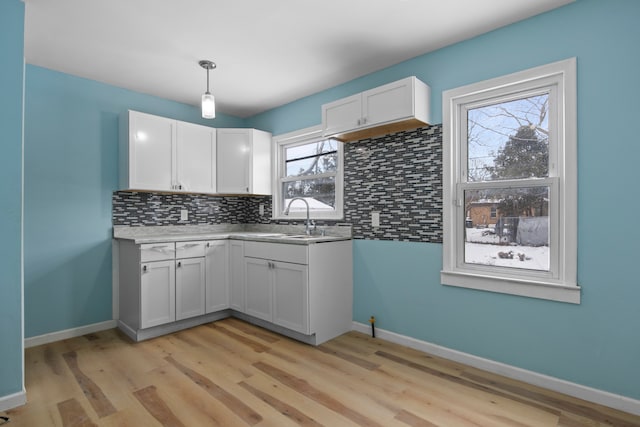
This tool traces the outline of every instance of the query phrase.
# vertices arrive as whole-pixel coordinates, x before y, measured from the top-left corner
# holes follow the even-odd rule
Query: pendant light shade
[[[206,92],[202,95],[201,104],[202,117],[207,119],[211,119],[215,118],[215,100],[214,96],[210,93],[209,86],[209,70],[216,68],[216,64],[211,61],[207,60],[199,60],[199,65],[207,70],[207,87]]]
[[[202,113],[202,117],[207,119],[211,119],[215,118],[215,100],[214,96],[207,91],[206,93],[202,95],[201,105]]]

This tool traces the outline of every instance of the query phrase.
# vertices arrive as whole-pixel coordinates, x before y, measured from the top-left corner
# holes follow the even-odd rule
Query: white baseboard
[[[26,392],[24,389],[20,392],[9,395],[0,397],[0,411],[4,411],[20,406],[24,405],[26,402]]]
[[[480,369],[568,395],[588,401],[606,406],[636,415],[640,415],[640,400],[634,399],[571,382],[480,357],[392,332],[376,328],[376,337],[398,344]],[[353,322],[352,330],[368,334],[372,331],[370,325],[357,322]]]
[[[109,329],[115,328],[117,325],[116,319],[88,325],[80,327],[64,330],[33,337],[27,338],[24,341],[24,347],[27,348],[62,340],[76,337]]]

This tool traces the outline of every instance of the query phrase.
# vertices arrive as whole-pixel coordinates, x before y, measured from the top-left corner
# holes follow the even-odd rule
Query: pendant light
[[[211,119],[215,118],[215,100],[214,96],[210,93],[209,88],[209,70],[215,69],[217,65],[213,62],[208,60],[199,60],[199,65],[203,68],[207,70],[207,87],[206,92],[202,96],[201,106],[202,112],[202,117],[207,119]]]

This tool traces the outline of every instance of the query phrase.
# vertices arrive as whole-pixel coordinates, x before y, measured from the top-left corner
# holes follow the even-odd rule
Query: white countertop
[[[305,235],[304,228],[287,226],[263,226],[268,230],[242,230],[242,226],[234,225],[224,226],[226,225],[200,226],[162,226],[140,227],[115,226],[113,234],[114,239],[131,240],[136,244],[183,241],[231,239],[305,245],[319,243],[351,239],[351,227],[325,227],[326,236],[321,235],[318,229],[316,234],[309,236]]]

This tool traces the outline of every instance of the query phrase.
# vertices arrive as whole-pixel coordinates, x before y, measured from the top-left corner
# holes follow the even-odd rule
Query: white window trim
[[[301,144],[321,139],[325,139],[321,125],[315,126],[280,135],[274,136],[273,153],[272,157],[273,161],[272,167],[273,175],[272,183],[273,187],[272,198],[272,219],[281,220],[297,220],[306,218],[306,213],[291,211],[288,216],[283,214],[284,206],[282,210],[278,203],[281,199],[282,187],[281,175],[285,168],[284,147],[293,144]],[[336,209],[332,214],[310,211],[310,218],[314,219],[335,220],[342,220],[344,215],[343,210],[344,155],[343,148],[343,143],[339,142],[337,147],[338,153],[338,169],[335,175],[336,195]]]
[[[557,62],[443,92],[443,269],[441,273],[441,284],[571,303],[580,304],[580,288],[577,284],[577,113],[576,58]],[[550,153],[550,190],[557,193],[558,207],[550,212],[550,216],[556,216],[556,220],[551,222],[552,246],[551,272],[534,272],[527,274],[511,269],[487,266],[476,266],[462,262],[460,244],[463,238],[464,208],[456,205],[460,195],[463,172],[464,151],[462,144],[466,144],[466,129],[462,130],[461,112],[464,105],[524,90],[530,90],[551,85],[558,89],[556,116],[549,119],[557,121],[558,137],[557,149]]]

